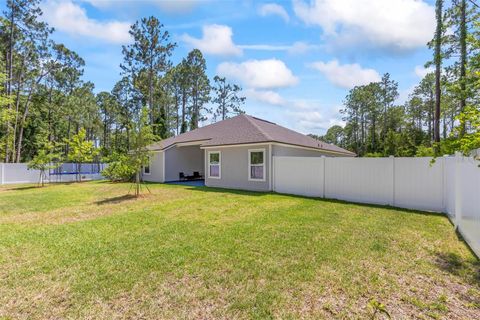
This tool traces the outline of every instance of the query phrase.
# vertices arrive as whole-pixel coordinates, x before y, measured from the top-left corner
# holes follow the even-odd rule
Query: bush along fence
[[[80,166],[75,163],[64,163],[59,166],[46,172],[46,182],[67,182],[76,181],[80,176],[82,180],[96,180],[103,179],[101,172],[105,167],[106,165],[102,163],[84,163]],[[40,170],[28,169],[28,163],[0,163],[0,184],[35,183],[39,182],[40,174]]]
[[[470,157],[464,157],[458,154],[454,156],[447,156],[436,159],[435,163],[431,165],[431,158],[330,158],[274,157],[273,166],[273,188],[276,192],[373,204],[386,205],[417,210],[422,210],[446,213],[451,220],[476,254],[480,257],[480,173],[479,162]]]

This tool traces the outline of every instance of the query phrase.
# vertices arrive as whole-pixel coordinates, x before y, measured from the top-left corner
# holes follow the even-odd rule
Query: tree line
[[[151,126],[152,140],[162,139],[195,129],[206,119],[221,120],[242,112],[245,101],[240,87],[219,76],[209,79],[206,73],[206,62],[200,50],[194,49],[176,65],[171,60],[177,45],[156,17],[143,18],[132,25],[129,31],[132,41],[121,49],[123,57],[119,79],[110,91],[95,93],[93,83],[85,80],[83,75],[85,62],[77,53],[51,39],[53,29],[41,20],[40,0],[7,0],[5,10],[0,17],[0,144],[0,162],[28,162],[46,150],[57,158],[72,159],[72,147],[79,134],[99,149],[95,158],[109,161],[139,146],[136,142],[139,124]],[[380,81],[352,88],[344,100],[342,114],[345,126],[332,126],[323,137],[315,137],[356,152],[360,156],[406,156],[437,155],[461,150],[465,153],[480,146],[480,8],[474,0],[452,0],[447,7],[443,0],[436,0],[437,28],[429,45],[434,54],[424,67],[434,69],[420,81],[404,104],[398,104],[398,83],[386,72]]]
[[[135,128],[142,119],[142,108],[146,107],[147,119],[155,139],[162,139],[195,129],[208,117],[214,121],[227,118],[242,111],[245,99],[241,94],[241,87],[219,76],[209,79],[206,73],[207,65],[201,51],[195,48],[175,66],[172,61],[172,56],[177,45],[171,40],[168,32],[156,17],[143,18],[132,25],[129,32],[132,40],[130,44],[122,46],[123,59],[118,80],[110,91],[95,93],[94,83],[84,80],[85,62],[79,55],[62,44],[54,42],[51,38],[54,29],[41,20],[40,0],[7,0],[5,9],[0,17],[0,136],[0,162],[22,162],[29,161],[39,154],[39,150],[55,149],[55,154],[67,159],[71,158],[72,140],[85,130],[85,140],[93,142],[100,151],[97,158],[128,152],[135,144]]]
[[[426,62],[425,67],[434,70],[424,76],[404,103],[400,105],[395,103],[399,95],[397,82],[391,79],[388,73],[383,75],[381,81],[355,87],[351,89],[344,100],[342,114],[345,126],[336,125],[328,129],[325,135],[315,137],[351,150],[361,156],[425,156],[449,154],[459,150],[467,154],[472,150],[480,147],[480,6],[473,0],[453,0],[447,8],[443,0],[436,0],[436,30],[432,40],[428,45],[433,49],[433,56],[431,61]]]

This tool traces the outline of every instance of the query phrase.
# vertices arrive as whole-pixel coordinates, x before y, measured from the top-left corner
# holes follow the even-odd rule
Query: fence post
[[[275,183],[275,178],[276,172],[275,174],[276,161],[276,157],[275,157],[271,155],[270,156],[272,159],[272,166],[270,170],[271,172],[271,178],[270,176],[271,182],[271,191],[276,192]]]
[[[392,160],[392,206],[395,206],[395,157],[392,155],[388,157]]]
[[[442,172],[442,191],[443,189],[442,202],[443,212],[449,215],[450,213],[448,212],[447,203],[448,196],[447,191],[448,176],[447,171],[447,159],[450,155],[444,155],[442,159],[443,163]]]
[[[455,179],[454,188],[455,192],[454,193],[455,197],[454,195],[455,227],[458,229],[460,225],[462,216],[461,200],[460,179],[460,166],[462,158],[462,157],[461,153],[457,151],[456,153],[455,151]]]
[[[0,174],[1,176],[0,181],[0,185],[3,185],[4,184],[5,176],[5,163],[1,163],[0,172],[1,172]]]
[[[324,155],[322,155],[321,158],[323,166],[323,181],[321,182],[323,185],[321,198],[325,198],[326,192],[326,156]]]

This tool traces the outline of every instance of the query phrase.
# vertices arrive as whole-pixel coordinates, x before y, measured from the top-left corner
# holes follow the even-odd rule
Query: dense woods
[[[452,0],[447,8],[442,0],[437,0],[436,7],[437,29],[429,45],[433,50],[432,60],[425,64],[432,72],[428,73],[414,89],[405,103],[400,105],[395,103],[399,95],[397,82],[390,78],[388,73],[383,76],[381,81],[353,88],[344,99],[342,114],[346,125],[342,127],[337,125],[330,128],[324,136],[316,138],[347,148],[361,156],[419,156],[439,154],[449,154],[455,151],[469,152],[480,147],[480,8],[475,1],[465,0]]]
[[[201,51],[194,49],[175,66],[171,59],[177,44],[172,41],[168,32],[156,17],[143,18],[132,25],[130,31],[132,42],[118,49],[124,54],[118,81],[109,92],[95,92],[94,84],[84,79],[83,72],[85,62],[78,54],[51,39],[53,29],[41,20],[40,0],[7,0],[5,10],[0,18],[0,124],[0,162],[26,162],[50,149],[64,160],[72,159],[72,144],[81,134],[98,149],[97,160],[124,154],[136,146],[135,129],[142,120],[142,107],[147,109],[148,123],[152,128],[155,139],[161,139],[197,128],[207,116],[212,119],[220,119],[242,112],[244,101],[240,87],[223,78],[210,81],[206,74],[207,65]],[[218,84],[212,89],[212,82]]]

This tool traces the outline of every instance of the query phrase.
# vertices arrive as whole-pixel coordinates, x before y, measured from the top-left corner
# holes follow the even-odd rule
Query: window
[[[145,165],[143,169],[144,176],[145,175],[150,175],[150,164],[146,165]]]
[[[150,169],[151,159],[149,159],[149,163],[144,166],[143,169],[143,174],[146,175],[150,175],[151,173]]]
[[[211,178],[220,179],[221,177],[221,153],[219,152],[208,152],[208,177]]]
[[[250,150],[248,151],[249,155],[249,177],[248,175],[249,180],[256,181],[265,181],[265,149],[259,149],[255,150]]]

